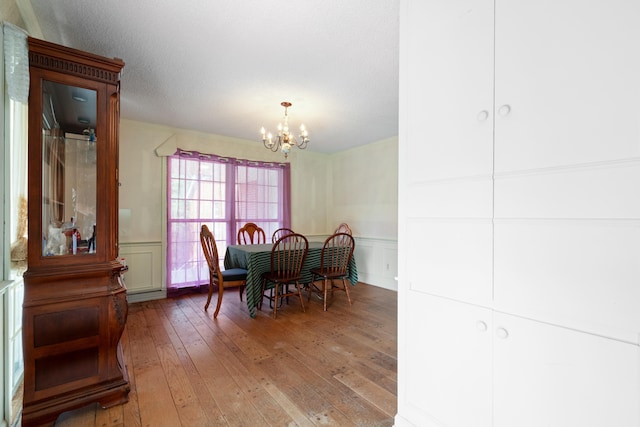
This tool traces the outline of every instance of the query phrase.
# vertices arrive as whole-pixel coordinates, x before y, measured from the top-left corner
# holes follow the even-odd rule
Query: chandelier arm
[[[299,149],[304,149],[306,148],[309,141],[310,140],[306,137],[302,135],[300,135],[299,138],[300,138],[300,142],[298,144],[297,140],[295,144]]]
[[[279,150],[280,144],[280,138],[279,138],[275,141],[274,141],[270,144],[269,144],[267,139],[263,139],[263,141],[264,147],[272,151],[272,152],[276,152]]]

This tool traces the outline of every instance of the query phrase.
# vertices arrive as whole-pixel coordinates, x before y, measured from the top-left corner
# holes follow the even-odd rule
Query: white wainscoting
[[[129,303],[166,298],[166,288],[164,278],[164,269],[165,265],[162,261],[162,242],[135,242],[133,243],[120,243],[120,257],[125,259],[126,263],[129,268],[124,277],[125,282],[127,289],[127,299]]]
[[[391,240],[355,237],[356,245],[354,254],[358,271],[358,275],[359,281],[376,286],[397,291],[398,258],[397,251],[397,241]]]
[[[355,244],[354,256],[355,256],[358,273],[358,280],[367,284],[397,291],[398,258],[397,249],[397,240],[360,237],[354,236]],[[305,235],[310,242],[324,242],[328,235],[311,234]]]
[[[23,279],[20,277],[13,281],[0,281],[0,318],[5,327],[0,327],[0,341],[2,348],[0,355],[0,378],[2,382],[2,388],[0,392],[0,399],[2,407],[0,409],[0,426],[16,424],[19,419],[21,408],[14,414],[11,402],[22,380],[24,370],[22,348],[22,307],[24,292]]]
[[[5,336],[3,326],[0,330],[0,343],[1,347],[0,358],[0,381],[3,385],[0,391],[0,400],[1,404],[0,409],[0,427],[4,427],[8,424],[9,414],[7,414],[5,408],[11,408],[11,400],[10,395],[4,386],[8,382],[4,380],[6,375],[5,368],[5,360],[8,359],[10,346]],[[0,282],[0,318],[4,320],[5,315],[4,314],[8,309],[7,299],[5,294],[5,290],[11,282]]]

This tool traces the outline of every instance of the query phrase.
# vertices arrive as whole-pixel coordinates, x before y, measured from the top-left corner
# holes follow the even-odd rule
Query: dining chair
[[[339,233],[345,233],[349,235],[351,235],[353,234],[351,229],[347,223],[342,223],[335,229],[334,234]]]
[[[335,230],[333,234],[341,233],[345,233],[349,235],[350,236],[354,235],[353,234],[351,229],[347,223],[341,223]]]
[[[272,238],[272,243],[274,243],[280,238],[288,234],[291,234],[295,232],[291,229],[287,228],[279,228],[273,233]]]
[[[254,223],[248,222],[242,227],[238,230],[237,237],[237,244],[266,244],[266,236],[264,230]]]
[[[280,238],[275,242],[271,251],[270,264],[270,270],[262,274],[262,283],[261,296],[258,305],[258,309],[261,310],[263,301],[265,297],[272,302],[273,308],[273,318],[277,318],[278,307],[284,298],[297,295],[300,300],[302,311],[305,311],[300,282],[301,274],[303,265],[308,253],[308,241],[306,237],[297,233],[291,233]],[[290,290],[289,285],[295,285],[295,290]],[[270,295],[265,295],[268,289]]]
[[[325,240],[321,253],[320,267],[313,268],[309,271],[312,273],[312,279],[309,286],[308,301],[310,300],[312,293],[322,294],[324,302],[324,311],[327,310],[328,295],[330,290],[332,300],[334,290],[345,291],[350,307],[352,303],[346,279],[348,276],[348,267],[354,252],[355,243],[353,238],[350,234],[344,233],[334,233]],[[336,286],[334,281],[338,279],[342,280],[342,287]],[[318,288],[314,283],[322,279],[322,287]]]
[[[241,293],[246,283],[247,269],[237,268],[222,270],[220,269],[218,253],[216,242],[214,237],[205,223],[201,227],[200,238],[203,251],[208,265],[209,273],[209,287],[207,301],[204,308],[205,312],[209,307],[214,287],[217,286],[218,290],[218,296],[216,308],[213,317],[215,319],[219,313],[225,288],[238,287]]]
[[[252,244],[266,244],[266,235],[263,229],[256,224],[251,222],[248,222],[242,227],[238,230],[237,237],[237,245]],[[242,297],[246,286],[242,286],[239,291],[239,296],[241,301],[243,300]]]

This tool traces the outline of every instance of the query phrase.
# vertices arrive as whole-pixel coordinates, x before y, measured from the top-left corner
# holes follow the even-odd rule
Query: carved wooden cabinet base
[[[106,408],[128,401],[129,386],[127,371],[123,361],[120,340],[126,323],[127,313],[126,291],[122,283],[120,271],[123,267],[115,262],[114,265],[94,265],[63,272],[51,271],[33,272],[25,275],[24,326],[24,340],[25,368],[24,391],[23,426],[40,425],[51,425],[60,413],[95,402]],[[56,282],[51,282],[52,272]]]

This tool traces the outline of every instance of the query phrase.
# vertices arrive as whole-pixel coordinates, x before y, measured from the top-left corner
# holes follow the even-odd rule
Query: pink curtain
[[[264,229],[268,239],[277,228],[285,227],[290,228],[291,219],[290,182],[290,165],[286,163],[269,163],[224,157],[179,149],[173,156],[168,157],[167,180],[168,221],[167,228],[168,245],[167,256],[167,292],[169,296],[208,285],[208,268],[200,245],[199,234],[201,225],[206,224],[214,234],[220,258],[224,257],[227,245],[236,244],[237,229],[247,222],[254,222]]]

